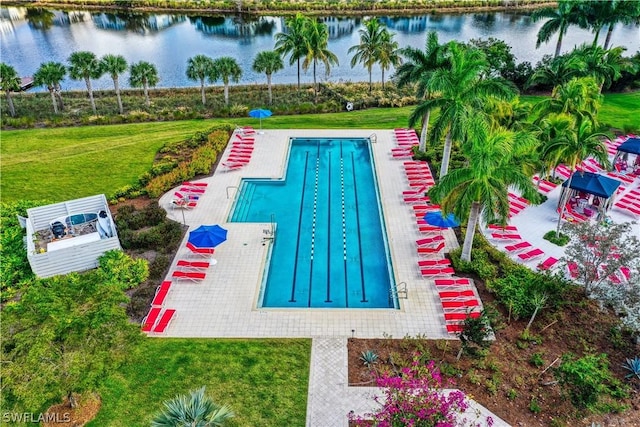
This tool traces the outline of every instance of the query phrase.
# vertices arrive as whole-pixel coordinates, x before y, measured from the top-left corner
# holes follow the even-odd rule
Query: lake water
[[[11,65],[23,76],[32,75],[43,62],[50,61],[66,62],[73,51],[89,50],[100,56],[111,53],[123,55],[129,63],[143,60],[156,64],[160,78],[159,87],[174,87],[195,86],[199,83],[187,79],[185,74],[187,59],[199,53],[212,57],[229,56],[235,57],[243,70],[241,84],[264,84],[267,78],[252,71],[251,66],[257,52],[274,49],[274,35],[283,31],[284,18],[267,16],[245,21],[235,16],[209,17],[163,14],[133,15],[129,16],[81,11],[70,12],[50,11],[45,15],[28,12],[25,8],[0,8],[0,59]],[[412,46],[423,49],[427,32],[433,30],[438,32],[441,43],[454,39],[461,41],[492,37],[503,40],[510,45],[518,61],[529,61],[534,65],[546,54],[554,54],[556,38],[536,50],[535,45],[536,35],[544,21],[534,23],[526,13],[469,13],[465,14],[447,14],[380,18],[395,35],[400,47]],[[342,18],[324,18],[330,30],[329,49],[338,56],[340,65],[331,68],[330,78],[325,77],[323,66],[318,69],[319,81],[368,81],[368,74],[362,66],[350,67],[351,56],[347,52],[350,47],[359,43],[359,30],[363,25],[363,18],[348,17]],[[640,27],[618,25],[613,33],[612,46],[625,46],[629,55],[640,49]],[[563,42],[563,52],[593,39],[592,33],[571,26]],[[273,76],[273,83],[294,83],[298,80],[296,66],[287,66]],[[85,89],[84,82],[69,80],[63,82],[63,90]],[[112,89],[112,83],[108,76],[94,82],[95,89]],[[303,83],[311,83],[313,78],[311,69],[300,77]],[[374,80],[381,81],[380,69],[375,68]],[[128,87],[128,75],[124,74],[121,83],[123,87]],[[393,74],[389,71],[385,75],[385,80]],[[600,38],[602,44],[604,31]]]

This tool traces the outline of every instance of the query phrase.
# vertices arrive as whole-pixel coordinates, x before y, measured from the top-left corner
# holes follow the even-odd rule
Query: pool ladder
[[[408,291],[407,284],[406,282],[402,282],[398,284],[397,284],[395,288],[390,289],[390,300],[392,301],[395,296],[399,299],[408,299]]]
[[[369,137],[369,139],[372,143],[376,143],[377,141],[377,135],[376,133],[372,133]]]

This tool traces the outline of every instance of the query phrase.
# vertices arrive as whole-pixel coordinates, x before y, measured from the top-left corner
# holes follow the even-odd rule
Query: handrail
[[[401,283],[397,284],[395,289],[390,289],[390,296],[392,299],[395,295],[398,299],[408,299],[408,292],[407,283],[405,282],[399,282]]]
[[[236,186],[227,186],[226,189],[226,196],[228,200],[230,198],[229,193],[229,189],[234,189],[238,190],[238,187]]]
[[[369,138],[372,143],[376,143],[377,141],[377,135],[376,133],[372,133],[369,137]]]

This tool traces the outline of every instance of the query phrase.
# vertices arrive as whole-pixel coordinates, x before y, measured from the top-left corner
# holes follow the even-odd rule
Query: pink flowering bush
[[[386,373],[381,374],[377,380],[377,386],[384,389],[384,394],[373,399],[381,406],[378,411],[361,416],[350,414],[349,419],[358,426],[399,427],[447,427],[493,425],[493,420],[488,416],[485,424],[477,423],[478,419],[471,421],[461,416],[469,407],[465,394],[461,391],[443,392],[443,381],[440,372],[433,361],[425,365],[419,361],[419,356],[414,356],[411,366],[403,368],[399,375]]]

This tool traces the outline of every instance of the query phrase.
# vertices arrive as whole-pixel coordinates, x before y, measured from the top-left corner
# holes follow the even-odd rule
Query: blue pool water
[[[259,179],[243,179],[230,220],[232,222],[277,222],[276,233],[265,276],[261,297],[261,307],[366,308],[397,308],[397,302],[390,296],[393,283],[372,158],[368,139],[299,139],[292,139],[285,180]]]

